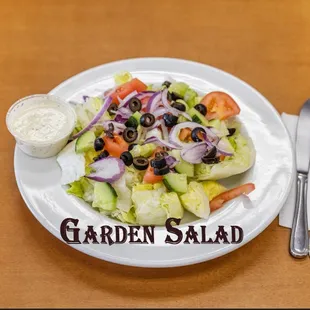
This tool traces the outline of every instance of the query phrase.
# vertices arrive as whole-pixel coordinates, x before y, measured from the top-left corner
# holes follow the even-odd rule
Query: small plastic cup
[[[9,131],[14,137],[19,148],[28,155],[39,158],[46,158],[54,156],[58,154],[62,148],[66,145],[75,126],[76,120],[76,115],[74,110],[70,104],[58,97],[53,95],[37,94],[35,95],[28,96],[19,100],[12,105],[6,115],[6,124]],[[67,117],[67,125],[63,133],[56,139],[49,141],[34,141],[26,139],[14,130],[13,123],[16,118],[25,111],[36,107],[41,107],[45,105],[61,110]]]

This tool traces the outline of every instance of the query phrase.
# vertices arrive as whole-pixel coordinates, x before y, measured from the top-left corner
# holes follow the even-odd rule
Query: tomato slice
[[[225,120],[226,119],[233,116],[237,115],[240,113],[240,109],[238,105],[232,97],[225,93],[224,92],[216,91],[217,92],[212,92],[208,94],[202,99],[201,103],[206,106],[207,110],[207,114],[206,116],[208,120],[215,119]]]
[[[222,193],[215,197],[211,200],[210,205],[211,212],[216,210],[222,207],[224,203],[237,197],[243,194],[248,194],[254,190],[256,186],[252,183],[248,183],[232,189]]]
[[[223,161],[224,160],[226,156],[224,155],[220,155],[219,157],[220,161]]]
[[[147,88],[147,84],[146,86],[143,82],[136,78],[132,79],[132,80],[117,87],[114,92],[110,95],[112,97],[112,101],[118,104],[119,102],[118,98],[116,97],[123,99],[129,94],[134,91],[141,92],[146,90]]]
[[[104,148],[108,151],[111,156],[117,157],[119,158],[122,153],[128,150],[128,143],[120,136],[116,134],[114,134],[114,138],[109,138],[108,136],[104,136],[103,139],[105,143],[105,144]]]
[[[148,183],[152,184],[160,182],[163,180],[163,176],[159,176],[154,174],[154,168],[149,165],[147,169],[143,179],[143,183]],[[150,159],[154,158],[155,157],[155,153],[158,152],[162,151],[162,149],[161,147],[157,147],[153,153]]]
[[[145,183],[154,184],[162,181],[163,177],[164,176],[155,175],[154,172],[154,168],[150,166],[149,166],[144,176],[143,181]]]

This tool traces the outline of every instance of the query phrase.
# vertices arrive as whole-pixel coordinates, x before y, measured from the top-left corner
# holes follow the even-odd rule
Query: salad
[[[186,83],[179,81],[164,81],[162,85],[147,85],[127,72],[122,72],[115,75],[115,87],[106,91],[99,97],[83,96],[83,103],[76,103],[77,122],[70,141],[58,155],[57,160],[62,170],[61,185],[68,185],[67,193],[79,197],[100,213],[126,223],[145,225],[164,225],[168,217],[183,218],[185,210],[205,219],[214,211],[222,207],[226,202],[243,194],[248,194],[256,188],[251,182],[232,189],[225,188],[218,180],[242,173],[251,168],[255,160],[255,150],[251,139],[242,134],[241,125],[235,116],[240,113],[240,108],[233,98],[224,92],[216,91],[201,96]]]

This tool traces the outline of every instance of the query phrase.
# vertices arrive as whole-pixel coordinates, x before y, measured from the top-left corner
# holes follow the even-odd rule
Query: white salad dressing
[[[70,104],[58,97],[51,95],[38,95],[40,94],[26,97],[21,99],[12,105],[7,114],[6,121],[8,129],[15,138],[17,144],[22,151],[31,156],[41,158],[46,158],[56,155],[66,145],[75,126],[76,118],[76,114]]]
[[[46,104],[38,107],[28,109],[20,113],[13,122],[12,127],[16,134],[22,139],[27,141],[40,142],[49,142],[61,138],[67,130],[68,125],[67,116],[63,112],[51,105]]]

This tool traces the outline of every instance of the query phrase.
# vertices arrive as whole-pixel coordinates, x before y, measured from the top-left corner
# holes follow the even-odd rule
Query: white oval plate
[[[278,113],[274,108],[261,94],[244,82],[233,76],[215,68],[198,63],[178,59],[158,58],[141,58],[118,61],[90,69],[75,76],[62,83],[50,92],[67,100],[81,101],[83,95],[95,95],[101,93],[97,90],[113,87],[113,73],[124,70],[129,71],[135,76],[148,83],[160,83],[168,76],[185,82],[203,94],[213,90],[222,90],[230,94],[240,104],[241,112],[239,117],[253,141],[257,152],[256,162],[253,168],[241,175],[227,179],[226,183],[231,187],[248,182],[255,182],[256,190],[250,194],[251,202],[243,197],[238,198],[226,204],[224,208],[212,214],[208,220],[194,220],[193,224],[197,230],[200,225],[206,225],[208,236],[213,237],[220,224],[227,228],[235,224],[243,229],[244,239],[241,244],[186,244],[171,245],[164,242],[167,232],[162,226],[155,229],[155,244],[122,244],[118,245],[90,244],[71,245],[76,249],[92,256],[115,263],[144,267],[169,267],[187,265],[209,260],[223,255],[240,247],[261,233],[277,216],[288,195],[288,191],[291,186],[293,169],[293,154],[290,139]],[[92,225],[100,234],[99,227],[103,225],[115,225],[116,222],[92,210],[87,204],[72,196],[68,196],[60,184],[61,172],[55,158],[37,159],[29,157],[16,148],[14,165],[17,183],[22,196],[28,207],[40,223],[61,241],[60,224],[66,218],[78,218],[81,240],[87,225]],[[178,227],[184,232],[188,229],[187,223]]]

